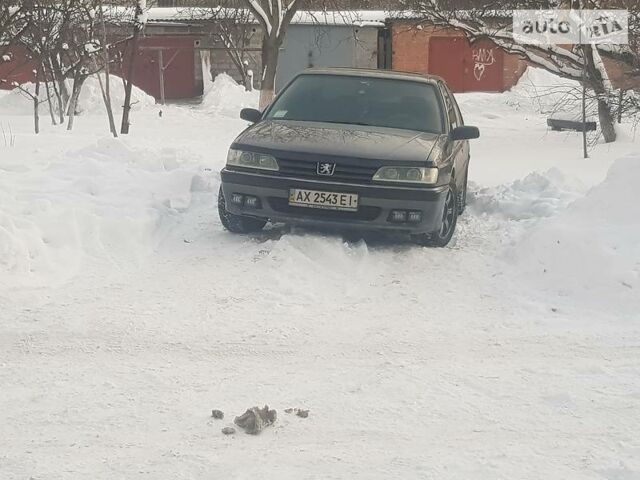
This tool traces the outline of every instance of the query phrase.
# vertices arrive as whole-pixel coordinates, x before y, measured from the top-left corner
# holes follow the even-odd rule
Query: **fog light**
[[[406,222],[407,218],[407,212],[402,210],[392,210],[390,214],[390,221],[398,223]]]
[[[422,212],[420,211],[409,211],[408,214],[408,222],[413,223],[420,223],[422,219]]]
[[[249,208],[260,208],[261,204],[259,198],[254,196],[245,196],[244,205]]]
[[[243,195],[235,193],[231,195],[231,202],[235,204],[242,205],[244,200],[244,199]]]

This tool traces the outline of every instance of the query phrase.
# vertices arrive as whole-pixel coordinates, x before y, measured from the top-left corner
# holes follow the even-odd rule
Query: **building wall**
[[[613,86],[620,89],[627,90],[640,90],[640,76],[636,73],[634,74],[629,66],[624,65],[619,62],[610,59],[602,58]]]
[[[504,72],[504,89],[507,90],[516,85],[524,73],[528,66],[528,63],[517,55],[508,55],[504,55],[504,62],[503,66]]]
[[[396,70],[427,74],[434,73],[433,67],[439,59],[429,58],[436,51],[431,48],[431,38],[459,38],[466,43],[464,36],[461,32],[451,29],[445,29],[438,27],[428,27],[420,28],[410,21],[393,21],[391,25],[392,35],[392,68]],[[501,64],[502,74],[490,82],[480,82],[479,91],[502,91],[507,90],[514,86],[526,69],[527,63],[516,55],[507,54],[488,43],[482,47],[496,56],[497,64]],[[473,86],[473,82],[463,82],[460,78],[450,79],[450,83],[460,86],[457,91],[477,91]],[[470,65],[465,71],[469,78],[473,73],[473,66]],[[450,53],[459,56],[461,64],[465,59],[460,52]],[[473,50],[472,45],[466,48]],[[466,54],[473,55],[473,51]],[[454,62],[456,59],[447,59]],[[482,59],[478,62],[482,65]],[[460,87],[464,84],[465,88]]]
[[[212,25],[209,30],[203,38],[203,41],[207,47],[210,47],[209,51],[211,66],[211,74],[213,78],[222,73],[229,74],[237,83],[242,83],[242,78],[240,73],[231,56],[215,32],[216,26]],[[241,38],[241,34],[246,35],[246,39],[244,59],[247,65],[247,68],[253,71],[254,75],[253,87],[259,89],[262,69],[261,55],[262,33],[262,29],[258,24],[252,25],[242,25],[237,27],[237,31],[233,34],[235,38]]]
[[[460,37],[461,33],[451,30],[438,29],[434,27],[427,27],[419,29],[411,22],[393,21],[392,26],[392,68],[395,70],[419,73],[430,73],[429,68],[429,48],[430,38],[435,35],[443,37]]]
[[[10,58],[9,62],[0,58],[0,89],[5,90],[12,90],[15,84],[21,84],[35,81],[35,74],[33,73],[36,68],[34,62],[30,60],[27,50],[20,46],[12,46],[3,54]]]

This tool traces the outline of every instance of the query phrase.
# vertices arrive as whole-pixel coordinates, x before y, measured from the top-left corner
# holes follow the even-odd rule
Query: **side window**
[[[458,126],[462,125],[462,120],[456,105],[455,101],[448,90],[444,84],[440,84],[440,88],[445,102],[445,108],[448,113],[449,121],[449,125],[450,131]]]
[[[452,93],[451,95],[457,120],[458,126],[463,126],[464,124],[464,120],[456,100],[455,99],[455,98]]]

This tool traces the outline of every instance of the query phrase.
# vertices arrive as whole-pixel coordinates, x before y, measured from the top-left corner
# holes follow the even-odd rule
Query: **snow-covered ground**
[[[594,146],[589,159],[582,159],[580,135],[547,131],[545,105],[531,99],[532,91],[561,81],[533,70],[511,93],[459,95],[466,122],[480,126],[483,137],[472,144],[471,204],[449,249],[421,249],[400,238],[352,238],[333,233],[278,227],[248,238],[224,233],[216,215],[216,194],[228,144],[246,124],[237,118],[238,108],[257,103],[256,93],[248,94],[222,76],[199,106],[157,107],[139,92],[130,136],[113,140],[90,86],[73,134],[43,122],[43,133],[33,136],[28,101],[0,91],[0,446],[0,479],[18,479],[401,478],[640,479],[640,268],[640,145],[629,125],[622,125],[620,143]],[[223,436],[220,430],[248,407],[266,404],[279,411],[277,423],[259,436]],[[306,420],[283,412],[288,406],[311,409]],[[209,418],[212,407],[227,413],[223,421]]]

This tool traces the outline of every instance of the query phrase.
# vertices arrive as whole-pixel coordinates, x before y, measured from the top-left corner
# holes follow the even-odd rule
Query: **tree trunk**
[[[59,120],[60,124],[64,124],[64,108],[63,103],[54,71],[52,62],[50,57],[47,57],[48,65],[45,65],[45,77],[47,68],[50,73],[51,79],[51,83],[58,105],[58,110]]]
[[[36,76],[35,92],[35,96],[33,98],[34,120],[34,128],[35,134],[39,134],[40,130],[39,123],[39,105],[40,83],[40,79]]]
[[[105,83],[103,88],[103,86],[99,71],[97,68],[97,60],[96,63],[96,70],[108,118],[110,130],[115,139],[118,136],[113,113],[110,92],[110,64],[109,45],[107,41],[106,27],[103,14],[103,2],[99,1],[99,9],[100,21],[102,25],[102,34],[103,56],[105,75]]]
[[[120,134],[128,134],[130,125],[129,119],[130,115],[131,105],[132,81],[134,70],[135,61],[137,56],[138,44],[138,40],[140,32],[139,28],[135,25],[131,45],[131,53],[128,66],[125,87],[125,96],[123,108],[123,113]]]
[[[66,110],[71,97],[70,97],[61,66],[56,55],[51,56],[52,73],[57,83],[60,94],[63,104],[63,109]]]
[[[50,91],[49,84],[46,77],[46,73],[44,73],[44,86],[45,86],[47,97],[47,101],[49,109],[52,125],[57,125],[51,99],[51,95]],[[44,72],[44,68],[43,67],[43,72]]]
[[[612,113],[610,104],[603,98],[599,97],[598,100],[598,112],[601,129],[604,139],[606,143],[611,143],[616,141],[617,136],[614,123],[614,117]]]
[[[68,115],[68,121],[67,130],[72,130],[76,111],[77,103],[81,90],[82,86],[85,81],[87,77],[84,75],[78,75],[74,80],[72,93],[70,99],[69,99],[67,115]]]
[[[260,110],[264,110],[269,105],[273,99],[275,94],[275,83],[277,70],[277,66],[281,41],[277,38],[270,38],[266,37],[263,39],[262,52],[262,63],[263,73],[261,85],[260,101],[259,106]]]
[[[593,90],[597,98],[599,121],[605,143],[612,143],[616,141],[617,136],[615,128],[615,122],[613,110],[604,79],[594,60],[593,45],[583,45],[586,76],[588,84]]]
[[[109,58],[108,52],[106,49],[105,58],[105,83],[103,93],[103,99],[107,113],[109,123],[109,127],[112,134],[116,139],[118,135],[115,123],[112,106],[110,92],[110,81]],[[102,91],[103,87],[102,82],[99,73],[98,74],[99,81]]]

